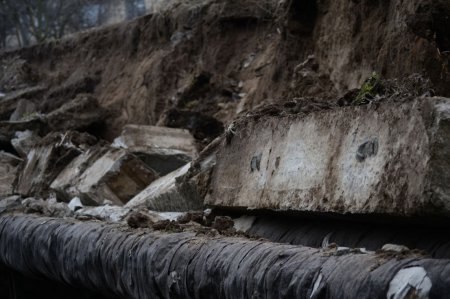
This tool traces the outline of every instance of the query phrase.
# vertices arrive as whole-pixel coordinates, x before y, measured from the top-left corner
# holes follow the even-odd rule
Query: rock
[[[28,130],[24,131],[19,131],[15,133],[15,138],[11,139],[11,143],[13,147],[22,158],[26,158],[28,154],[32,149],[37,144],[41,141],[41,139],[35,132]]]
[[[120,206],[116,206],[104,205],[106,206],[92,207],[87,207],[80,209],[75,212],[76,218],[83,219],[96,219],[104,221],[113,222],[115,223],[123,221],[131,211],[131,209],[125,208]]]
[[[99,106],[95,98],[88,94],[79,94],[76,98],[57,109],[47,114],[46,118],[49,128],[54,131],[75,130],[86,130],[93,126],[101,125],[107,113],[105,109],[100,107]]]
[[[19,165],[22,161],[20,158],[6,152],[0,151],[0,197],[8,196],[14,194],[15,184],[17,174]]]
[[[83,204],[82,204],[80,199],[78,197],[74,197],[68,204],[69,209],[74,212],[78,210],[83,208]]]
[[[123,148],[127,149],[140,158],[151,168],[157,172],[161,176],[165,175],[181,167],[189,162],[197,156],[197,151],[195,141],[191,134],[187,130],[170,128],[153,126],[133,125],[126,125],[120,137],[116,138],[113,144],[114,147]]]
[[[409,248],[403,245],[390,244],[386,244],[382,246],[381,250],[384,251],[402,252],[405,252],[410,250]]]
[[[36,113],[37,113],[37,108],[35,104],[29,100],[23,99],[22,99],[18,101],[17,106],[15,110],[11,115],[9,120],[12,121],[19,121],[25,118],[27,118]]]
[[[44,215],[49,217],[53,217],[60,218],[73,216],[72,212],[66,203],[57,202],[55,199],[44,200],[30,197],[23,200],[20,204],[25,208],[24,212],[30,214],[37,214]]]
[[[0,200],[0,214],[4,212],[8,212],[16,208],[21,207],[21,200],[20,196],[15,195],[13,196],[8,197],[1,199]]]
[[[64,133],[53,133],[48,135],[34,148],[28,153],[25,166],[19,178],[17,190],[18,193],[25,196],[44,196],[48,193],[50,184],[67,165],[76,157],[86,151],[87,148],[93,145],[97,142],[96,138],[86,133],[80,133],[72,131]]]
[[[437,97],[427,98],[408,98],[402,101],[388,101],[372,105],[317,110],[288,117],[264,115],[247,119],[234,129],[235,134],[220,146],[217,156],[217,164],[213,171],[209,192],[204,203],[213,206],[225,207],[365,214],[376,213],[397,216],[424,215],[450,216],[450,151],[450,99]]]
[[[105,199],[112,201],[115,205],[122,205],[126,203],[134,196],[140,192],[159,176],[135,156],[122,149],[105,149],[101,148],[91,150],[86,152],[73,161],[59,174],[51,184],[51,188],[59,195],[63,198],[68,199],[76,196],[80,198],[83,204],[90,205],[99,205],[103,203]]]
[[[151,224],[166,220],[172,221],[179,217],[181,213],[161,213],[145,210],[147,209],[136,210],[122,206],[104,205],[105,206],[91,207],[84,207],[75,212],[75,217],[79,219],[85,219],[83,220],[93,219],[116,223],[122,222],[126,220],[128,225],[133,228],[151,227]]]

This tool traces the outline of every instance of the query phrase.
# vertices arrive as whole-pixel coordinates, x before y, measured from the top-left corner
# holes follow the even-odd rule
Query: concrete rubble
[[[126,149],[140,158],[151,168],[157,172],[161,176],[165,175],[185,165],[198,156],[195,140],[188,130],[163,127],[136,125],[126,125],[123,130],[121,136],[115,139],[113,146],[118,148],[122,148]]]
[[[89,150],[72,161],[54,180],[49,187],[65,198],[79,197],[84,204],[91,205],[100,205],[106,200],[112,201],[115,205],[123,205],[135,195],[141,191],[158,177],[156,173],[135,156],[122,149],[96,149]]]
[[[18,179],[17,193],[24,196],[35,195],[33,196],[45,195],[49,190],[50,183],[54,180],[62,169],[75,158],[97,142],[96,138],[88,134],[69,131],[65,133],[53,133],[47,136],[28,153],[23,169]]]
[[[13,147],[22,158],[26,158],[27,157],[29,152],[41,141],[41,139],[36,133],[29,130],[25,130],[27,131],[20,131],[16,132],[14,137],[15,138],[11,139],[11,144]]]

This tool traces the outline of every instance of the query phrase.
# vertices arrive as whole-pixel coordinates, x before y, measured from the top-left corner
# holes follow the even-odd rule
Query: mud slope
[[[449,39],[445,33],[449,26],[450,4],[446,1],[411,0],[371,1],[364,0],[344,1],[319,0],[271,1],[256,1],[194,0],[177,3],[166,11],[161,11],[130,22],[87,32],[60,40],[20,50],[0,54],[3,67],[0,71],[0,91],[7,93],[34,86],[44,87],[28,96],[37,105],[41,113],[48,113],[81,93],[93,93],[102,107],[108,108],[113,112],[108,116],[106,128],[99,129],[102,136],[110,140],[119,134],[124,124],[163,124],[168,126],[189,128],[198,138],[213,137],[221,132],[222,128],[211,116],[224,123],[230,120],[240,111],[253,108],[262,103],[303,96],[333,97],[359,86],[374,70],[386,78],[401,78],[418,72],[431,80],[438,95],[450,95],[447,52],[450,48]],[[205,132],[205,123],[212,126],[214,130]]]

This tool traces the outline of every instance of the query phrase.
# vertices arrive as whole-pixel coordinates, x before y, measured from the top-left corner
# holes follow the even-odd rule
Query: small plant
[[[23,121],[34,119],[40,117],[40,114],[37,112],[27,112],[23,114],[20,120]]]
[[[378,74],[374,71],[371,76],[367,79],[366,80],[362,86],[358,94],[352,104],[359,105],[365,104],[371,101],[372,100],[379,94],[383,91],[383,86]]]
[[[229,144],[234,136],[235,136],[237,132],[236,129],[237,129],[235,123],[233,122],[229,125],[228,125],[225,131],[225,135],[227,144]]]

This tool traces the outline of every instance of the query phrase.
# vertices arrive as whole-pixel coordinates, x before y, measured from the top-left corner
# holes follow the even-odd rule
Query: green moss
[[[352,104],[356,105],[360,105],[365,104],[369,102],[382,92],[384,88],[379,76],[376,72],[373,72],[371,76],[367,79],[366,79],[359,92]]]

